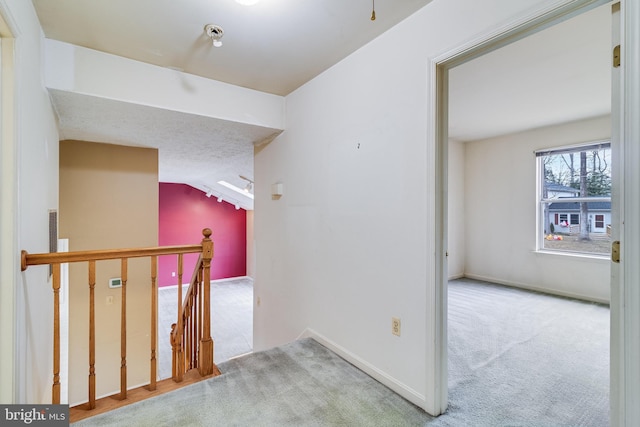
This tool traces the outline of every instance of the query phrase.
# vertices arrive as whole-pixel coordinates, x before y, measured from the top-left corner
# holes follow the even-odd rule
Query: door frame
[[[0,340],[3,344],[0,353],[0,402],[7,403],[16,401],[16,372],[15,368],[16,352],[16,309],[15,304],[16,298],[15,287],[18,282],[19,260],[19,253],[17,241],[17,178],[18,174],[15,111],[15,32],[15,26],[4,7],[0,3],[0,171],[0,234],[3,238],[0,242]]]
[[[432,354],[428,355],[428,367],[434,373],[433,382],[426,387],[432,400],[428,403],[436,415],[446,411],[448,401],[447,344],[447,292],[448,270],[447,262],[448,192],[448,72],[452,68],[598,6],[613,2],[609,0],[566,0],[529,16],[519,17],[499,30],[491,32],[430,60],[431,91],[436,95],[431,106],[433,112],[430,116],[433,132],[430,136],[433,140],[435,149],[435,196],[434,269],[435,289],[428,302],[428,308],[433,313],[430,331],[435,339]],[[624,259],[640,259],[640,222],[620,226],[622,261],[619,276],[612,276],[611,288],[619,287],[620,298],[611,300],[612,313],[611,322],[612,333],[611,350],[611,419],[616,421],[616,425],[640,425],[640,405],[635,404],[640,398],[640,337],[638,326],[632,328],[628,325],[640,325],[640,264],[631,262],[625,264]],[[640,53],[640,2],[622,0],[621,14],[622,76],[620,89],[613,98],[619,98],[619,116],[612,118],[612,126],[617,126],[621,135],[619,143],[624,159],[622,182],[626,183],[619,199],[621,218],[640,218],[640,151]]]
[[[618,204],[614,203],[620,223],[619,232],[613,235],[620,240],[621,263],[612,263],[611,334],[611,426],[631,426],[640,425],[640,371],[640,277],[640,265],[637,261],[640,257],[640,192],[640,101],[640,2],[633,0],[621,0],[619,16],[621,55],[621,65],[618,69],[614,87],[618,96],[612,107],[616,114],[612,118],[612,135],[619,146],[620,155],[619,166],[621,170],[618,180]],[[616,182],[614,177],[614,192]]]

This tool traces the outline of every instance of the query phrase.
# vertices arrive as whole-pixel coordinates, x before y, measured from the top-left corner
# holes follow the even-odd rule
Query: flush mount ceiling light
[[[251,6],[256,4],[261,0],[234,0],[238,3],[244,6]]]
[[[224,30],[220,26],[213,24],[207,24],[204,29],[205,34],[211,39],[214,47],[221,47],[222,43],[221,39],[224,34]]]

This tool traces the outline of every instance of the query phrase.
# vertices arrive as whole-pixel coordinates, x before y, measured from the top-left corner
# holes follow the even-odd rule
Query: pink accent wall
[[[217,279],[242,276],[246,276],[246,210],[236,210],[234,206],[226,202],[218,202],[215,197],[209,198],[201,191],[184,184],[160,183],[159,194],[159,246],[190,244],[199,244],[202,239],[202,228],[212,228],[212,239],[214,243],[214,256],[211,266],[211,280]],[[177,256],[164,256],[159,258],[158,286],[177,285]],[[183,265],[183,283],[189,282],[198,254],[185,254]],[[176,272],[176,276],[172,277],[172,272]]]

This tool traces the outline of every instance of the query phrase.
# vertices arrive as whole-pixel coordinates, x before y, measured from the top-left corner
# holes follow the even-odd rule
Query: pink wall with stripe
[[[184,184],[160,183],[159,196],[159,246],[190,244],[198,244],[202,240],[202,228],[211,228],[213,232],[212,237],[214,244],[214,257],[211,267],[211,280],[217,279],[246,276],[246,210],[236,210],[234,206],[226,202],[217,202],[216,198],[209,198],[201,191]],[[165,256],[159,258],[158,287],[176,285],[178,281],[177,272],[177,256]],[[184,260],[182,283],[189,283],[198,254],[186,254]]]

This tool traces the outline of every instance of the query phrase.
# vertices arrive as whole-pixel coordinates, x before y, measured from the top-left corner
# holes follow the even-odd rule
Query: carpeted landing
[[[312,339],[302,339],[287,345],[224,362],[219,365],[222,375],[184,388],[179,391],[156,397],[78,422],[74,426],[261,426],[422,426],[431,418],[420,409],[370,377]]]
[[[186,387],[182,390],[160,396],[78,422],[74,426],[342,426],[562,427],[608,426],[609,419],[609,310],[606,306],[463,279],[449,283],[448,316],[449,407],[446,413],[436,418],[431,417],[312,339],[301,340],[268,351],[255,353],[220,363],[221,376]]]

